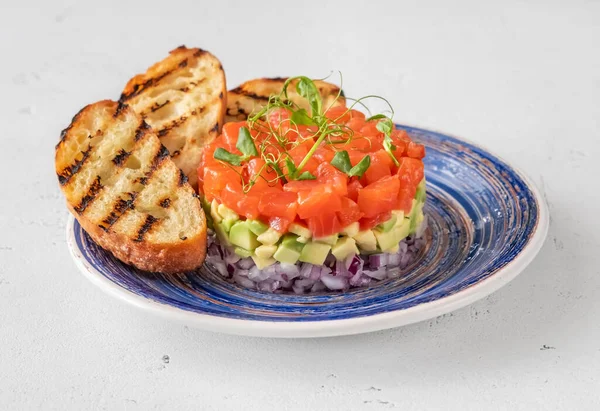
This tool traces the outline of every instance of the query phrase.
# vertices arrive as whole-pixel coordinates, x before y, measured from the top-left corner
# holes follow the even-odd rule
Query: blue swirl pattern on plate
[[[75,244],[83,259],[103,276],[124,289],[150,300],[188,311],[221,317],[250,320],[295,322],[347,319],[401,310],[457,293],[488,278],[514,259],[530,241],[539,221],[539,205],[533,192],[520,175],[499,159],[480,148],[447,135],[422,129],[398,125],[414,139],[427,147],[425,166],[427,182],[427,198],[425,213],[429,218],[428,243],[415,262],[393,278],[366,289],[358,289],[343,293],[328,293],[317,295],[272,294],[249,290],[227,282],[218,274],[205,267],[197,272],[169,276],[158,273],[147,273],[123,264],[93,242],[76,221],[74,226]]]

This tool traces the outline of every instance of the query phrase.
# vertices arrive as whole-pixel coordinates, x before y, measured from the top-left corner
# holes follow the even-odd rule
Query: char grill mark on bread
[[[168,198],[163,198],[159,203],[160,207],[164,208],[168,208],[170,206],[171,200]]]
[[[87,193],[82,197],[78,205],[74,207],[75,211],[79,214],[82,214],[86,209],[94,200],[100,191],[102,190],[103,186],[101,182],[100,176],[97,176],[88,189]]]
[[[118,153],[115,156],[112,161],[117,166],[121,166],[127,159],[131,153],[124,150],[125,149],[120,149]]]
[[[114,114],[113,117],[116,118],[121,114],[126,107],[126,106],[123,102],[119,101]]]
[[[183,171],[180,170],[179,174],[179,178],[178,185],[181,186],[188,182],[188,178]]]
[[[119,198],[114,205],[108,216],[99,225],[100,228],[107,232],[114,223],[118,220],[120,216],[124,214],[126,210],[134,208],[135,198],[137,197],[137,193],[127,193],[130,197],[127,201],[123,198]]]
[[[143,137],[147,131],[151,128],[149,124],[148,124],[143,120],[142,120],[139,127],[136,129],[135,134],[135,138],[134,136],[135,141],[137,141]]]
[[[134,241],[137,242],[142,242],[144,238],[144,235],[152,229],[153,225],[161,220],[159,220],[159,219],[150,214],[148,215],[147,215],[145,220],[137,232],[137,236]]]
[[[67,184],[73,175],[75,175],[87,160],[89,157],[92,147],[88,146],[86,150],[81,152],[81,155],[79,159],[75,158],[74,162],[66,167],[58,173],[59,184],[63,185]]]

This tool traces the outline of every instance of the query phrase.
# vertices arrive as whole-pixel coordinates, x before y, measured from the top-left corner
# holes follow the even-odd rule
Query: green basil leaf
[[[396,150],[396,146],[394,145],[392,140],[391,137],[390,137],[386,135],[384,138],[384,140],[383,145],[385,149],[390,151],[394,151]]]
[[[283,172],[277,163],[270,161],[266,161],[267,164],[277,173],[278,177],[282,179],[284,184],[288,182],[287,181],[285,177]]]
[[[226,162],[233,165],[237,166],[241,165],[242,158],[239,156],[235,154],[233,154],[223,148],[219,147],[215,151],[213,155],[214,158],[218,160]]]
[[[304,98],[308,101],[311,108],[311,116],[314,117],[322,114],[322,101],[321,96],[315,84],[312,80],[307,77],[303,76],[299,76],[297,86],[296,84],[296,89],[299,95]]]
[[[238,138],[236,146],[246,157],[257,156],[258,152],[255,145],[251,135],[247,127],[243,127],[239,129]]]
[[[341,171],[347,174],[351,170],[352,166],[350,160],[349,155],[347,151],[343,150],[336,153],[331,162],[332,165]]]
[[[313,119],[309,116],[305,109],[300,109],[298,110],[293,112],[290,121],[298,125],[315,125],[315,123]]]
[[[306,171],[302,173],[297,177],[297,180],[316,180],[316,178],[314,175],[307,171]]]
[[[347,174],[351,177],[356,176],[360,178],[361,178],[366,171],[370,165],[371,160],[369,155],[366,155],[357,165],[351,168]]]
[[[285,161],[288,172],[288,174],[292,176],[296,173],[297,169],[296,166],[293,161],[290,157],[286,157]]]
[[[383,133],[387,136],[389,136],[394,128],[394,126],[392,122],[389,118],[385,118],[384,120],[379,122],[376,126],[377,130],[378,130]]]

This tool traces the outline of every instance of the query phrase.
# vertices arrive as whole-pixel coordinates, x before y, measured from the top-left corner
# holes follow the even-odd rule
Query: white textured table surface
[[[0,6],[1,178],[0,227],[0,409],[105,409],[308,410],[450,409],[471,410],[600,409],[600,223],[598,217],[600,190],[600,3],[590,1],[509,3],[485,6],[479,2],[423,2],[353,5],[348,1],[313,8],[304,0],[285,7],[282,2],[260,3],[148,1],[137,7],[120,5],[116,2],[38,2],[3,2]],[[318,77],[340,69],[344,75],[344,88],[349,95],[377,94],[390,98],[398,121],[447,131],[484,145],[527,172],[543,190],[553,214],[549,236],[539,256],[523,274],[500,291],[471,306],[436,319],[395,330],[350,337],[314,340],[278,340],[243,338],[202,332],[155,318],[104,295],[78,273],[65,246],[66,211],[53,171],[53,146],[75,112],[88,102],[117,97],[126,80],[180,44],[210,49],[223,61],[231,87],[252,77],[301,74]]]

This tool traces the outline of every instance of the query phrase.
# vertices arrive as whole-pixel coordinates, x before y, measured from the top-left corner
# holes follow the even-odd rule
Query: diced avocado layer
[[[399,244],[396,244],[395,246],[387,250],[386,251],[386,252],[391,253],[397,253],[399,250],[400,249]]]
[[[276,260],[282,263],[293,264],[297,262],[299,258],[301,253],[294,250],[288,248],[281,244],[276,251],[273,256]]]
[[[213,199],[210,209],[210,214],[214,224],[216,224],[222,221],[222,217],[218,214],[218,205],[217,201]]]
[[[232,210],[227,207],[223,204],[219,204],[217,212],[224,220],[231,220],[235,221],[239,220],[239,216]]]
[[[221,225],[224,230],[229,233],[233,225],[235,224],[236,220],[228,219],[223,219],[217,224]]]
[[[341,237],[337,242],[332,248],[331,252],[335,256],[337,260],[344,260],[351,256],[359,253],[357,246],[356,248],[356,243],[354,239],[350,237]]]
[[[297,235],[298,236],[306,238],[310,238],[313,236],[312,235],[311,231],[307,228],[297,223],[291,223],[288,229],[289,233],[290,232]]]
[[[294,250],[301,251],[301,250],[304,246],[305,245],[297,241],[298,237],[297,235],[291,234],[287,234],[282,237],[281,245],[287,246],[294,249]]]
[[[377,240],[377,244],[382,251],[385,251],[394,247],[398,243],[396,240],[396,234],[395,230],[386,232],[376,229],[373,232]]]
[[[251,257],[255,264],[257,268],[261,270],[275,263],[276,261],[275,259],[268,257],[270,258],[261,258],[255,255],[252,255]]]
[[[201,195],[200,198],[201,205],[206,217],[208,229],[209,228],[214,230],[214,226],[213,219],[211,215],[211,205],[208,201],[205,196]]]
[[[261,243],[267,245],[272,245],[276,244],[279,240],[281,236],[281,233],[280,233],[275,230],[271,228],[269,228],[269,229],[258,236],[257,240]]]
[[[258,236],[262,234],[268,230],[269,228],[270,227],[266,224],[260,221],[256,220],[246,220],[248,227],[254,234]]]
[[[306,244],[303,248],[299,258],[300,261],[316,265],[323,265],[331,249],[331,245],[311,241]]]
[[[353,237],[358,234],[360,230],[360,226],[359,222],[354,222],[348,226],[343,229],[342,228],[341,234],[349,237]]]
[[[260,244],[257,239],[257,236],[248,228],[248,224],[243,221],[239,221],[231,227],[229,234],[229,239],[231,243],[240,247],[247,250],[253,250],[257,248]]]
[[[372,230],[365,230],[358,233],[353,237],[358,245],[362,250],[369,251],[375,251],[377,248],[377,241],[375,236]]]
[[[417,187],[417,191],[415,196],[415,200],[419,203],[424,203],[426,198],[426,186],[425,179],[423,179],[419,184]]]
[[[251,257],[253,254],[253,252],[240,247],[235,247],[234,252],[239,256],[243,258]]]
[[[229,237],[228,233],[222,225],[218,223],[217,222],[214,226],[214,228],[215,232],[218,238],[221,243],[222,244],[226,246],[231,246],[231,242],[229,241]]]
[[[313,241],[326,244],[333,245],[331,246],[335,245],[338,240],[338,234],[332,234],[332,235],[324,237],[318,238],[313,238]]]
[[[384,232],[388,232],[393,229],[396,224],[397,218],[396,214],[392,214],[391,218],[383,223],[380,224],[376,227],[380,230]]]
[[[360,253],[369,254],[383,252],[397,252],[399,243],[418,228],[423,221],[423,208],[425,197],[425,185],[424,180],[418,187],[411,211],[407,215],[401,210],[393,210],[391,218],[372,229],[360,231],[360,226],[358,222],[353,223],[343,229],[338,233],[325,237],[315,238],[309,229],[297,223],[292,223],[289,228],[289,232],[283,235],[261,221],[255,220],[243,220],[232,210],[214,200],[210,204],[204,200],[203,207],[222,245],[234,247],[233,252],[244,258],[251,257],[260,270],[278,261],[282,263],[293,264],[299,261],[322,266],[330,252],[337,260],[344,260],[353,255]]]
[[[278,246],[274,245],[261,245],[254,250],[256,256],[260,258],[265,259],[271,258],[276,251]]]
[[[297,236],[294,234],[286,234],[283,238],[281,242],[273,256],[276,260],[282,262],[282,263],[295,264],[298,260],[305,245],[297,241]]]
[[[393,213],[392,214],[396,216],[396,223],[402,222],[400,221],[403,220],[405,216],[404,213],[404,211],[400,210],[395,210],[391,212]]]
[[[408,236],[410,233],[410,223],[405,218],[403,224],[398,227],[396,231],[396,238],[398,243]]]
[[[422,211],[423,205],[423,203],[419,203],[417,202],[413,204],[413,209],[411,210],[410,219],[410,225],[409,232],[415,232],[418,226],[419,221],[419,217],[423,215]],[[422,222],[422,217],[421,220]]]

